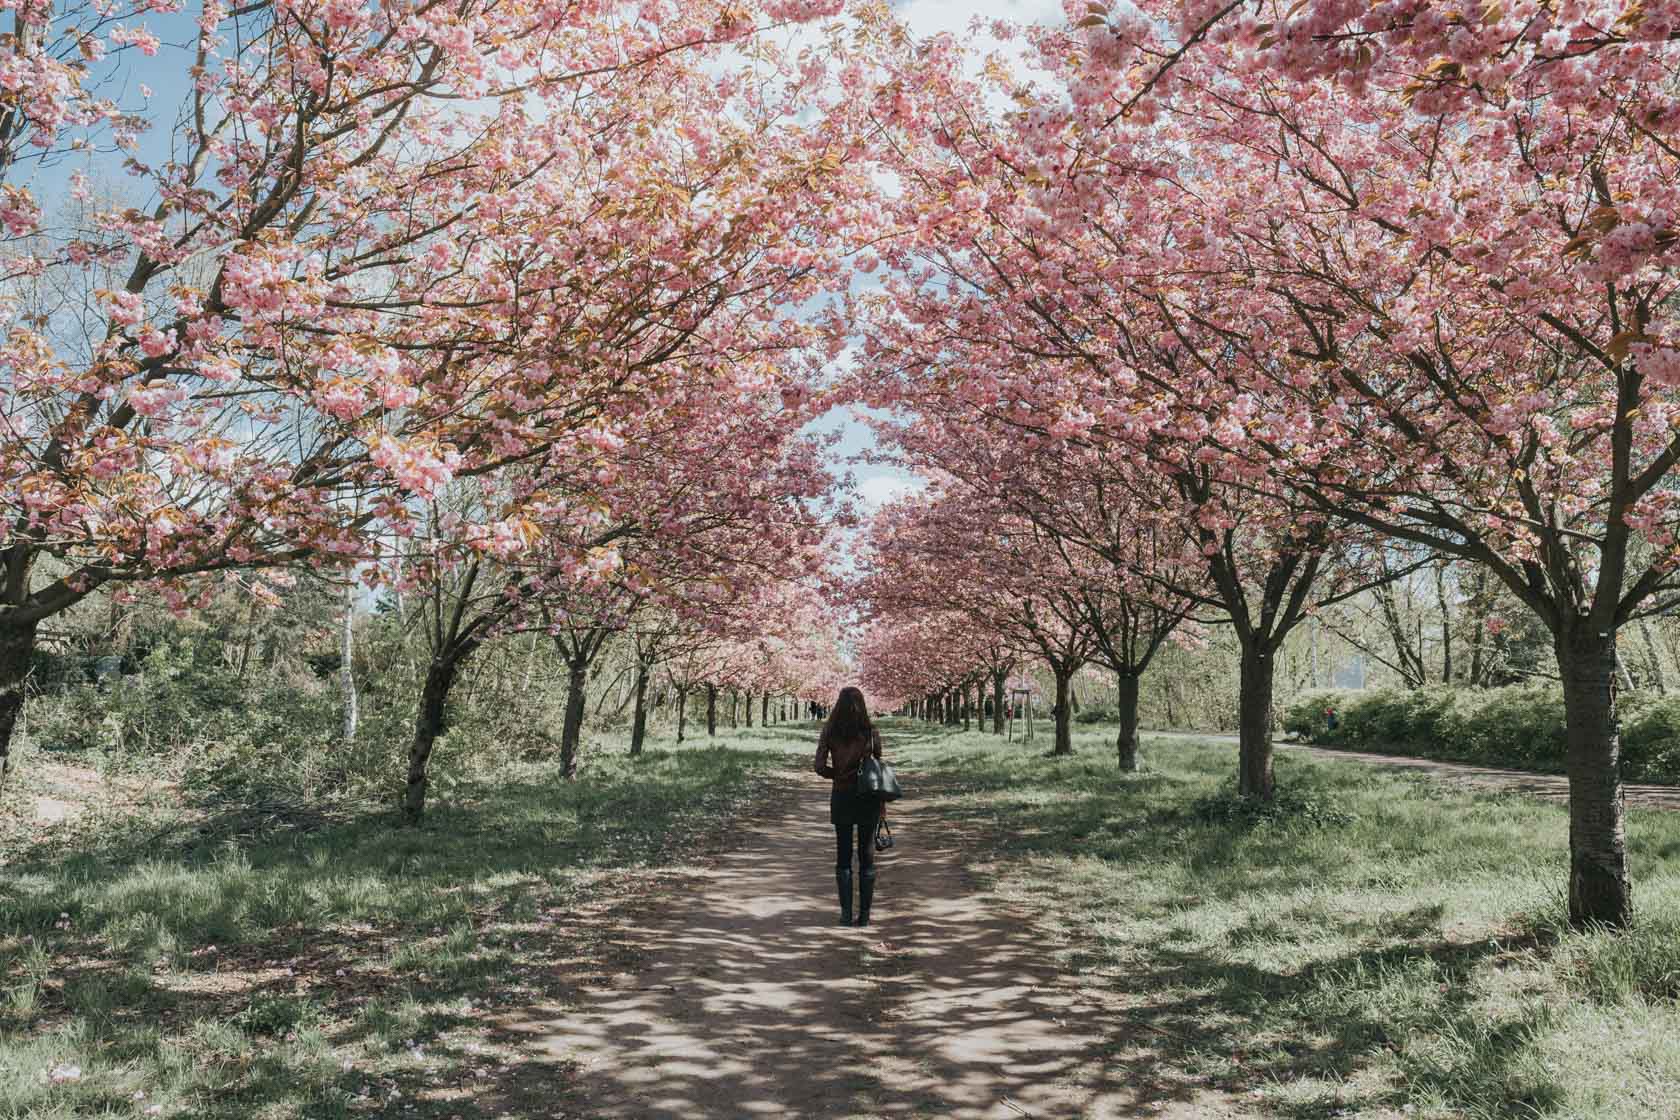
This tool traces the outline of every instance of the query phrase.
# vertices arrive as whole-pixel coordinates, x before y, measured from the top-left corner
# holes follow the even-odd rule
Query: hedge
[[[1284,712],[1283,729],[1307,741],[1379,753],[1404,754],[1554,773],[1564,773],[1566,749],[1563,697],[1557,687],[1529,686],[1477,689],[1436,685],[1417,690],[1332,690],[1303,693]],[[1626,780],[1680,784],[1680,698],[1634,695],[1622,698],[1621,715],[1623,775]],[[1327,712],[1335,711],[1337,726],[1331,730]]]

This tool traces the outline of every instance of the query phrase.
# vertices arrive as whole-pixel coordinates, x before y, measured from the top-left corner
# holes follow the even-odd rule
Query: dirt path
[[[1468,787],[1524,793],[1560,802],[1568,802],[1568,780],[1565,776],[1545,774],[1399,755],[1380,754],[1322,747],[1278,741],[1275,745],[1280,750],[1330,761],[1353,761],[1392,769],[1426,773],[1432,777]],[[1627,804],[1631,807],[1675,811],[1680,811],[1680,786],[1629,784],[1625,786]],[[1144,738],[1183,739],[1237,743],[1237,736],[1227,734],[1166,731],[1143,732]]]
[[[642,950],[640,966],[615,978],[611,987],[583,992],[575,1008],[515,1025],[541,1065],[566,1074],[571,1087],[553,1114],[597,1120],[726,1117],[859,1118],[869,1117],[1000,1118],[1236,1117],[1246,1115],[1231,1099],[1195,1089],[1156,1067],[1146,1036],[1127,1029],[1123,1008],[1098,1008],[1064,982],[1024,916],[981,896],[966,872],[960,838],[938,821],[936,808],[906,800],[892,811],[900,847],[882,858],[874,926],[866,930],[837,928],[826,788],[790,780],[776,812],[741,835],[739,845],[658,908],[644,911],[624,934]]]

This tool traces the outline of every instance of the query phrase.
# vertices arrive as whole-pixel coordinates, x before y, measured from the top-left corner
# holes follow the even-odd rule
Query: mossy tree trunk
[[[1117,691],[1116,707],[1119,726],[1116,744],[1118,768],[1125,773],[1139,770],[1138,713],[1140,682],[1138,675],[1121,673],[1116,677]]]
[[[1632,923],[1632,903],[1626,844],[1624,791],[1619,768],[1620,745],[1615,696],[1615,631],[1600,632],[1585,618],[1562,633],[1556,641],[1557,658],[1563,682],[1567,731],[1567,769],[1569,777],[1570,851],[1568,902],[1571,921],[1578,926],[1598,924],[1622,928]]]
[[[1051,666],[1055,682],[1054,743],[1052,754],[1058,756],[1072,755],[1073,751],[1071,740],[1070,686],[1073,670],[1064,663],[1058,662]]]
[[[652,667],[646,659],[638,657],[635,672],[632,728],[629,752],[633,757],[643,754],[646,735],[647,723],[646,696]]]

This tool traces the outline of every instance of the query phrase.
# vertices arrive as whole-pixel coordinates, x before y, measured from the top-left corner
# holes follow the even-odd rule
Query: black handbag
[[[855,789],[856,793],[860,796],[878,799],[884,802],[896,800],[902,796],[902,790],[892,768],[887,764],[871,756],[866,756],[859,768]]]
[[[874,839],[874,845],[877,851],[886,851],[891,849],[896,845],[889,822],[883,817]]]

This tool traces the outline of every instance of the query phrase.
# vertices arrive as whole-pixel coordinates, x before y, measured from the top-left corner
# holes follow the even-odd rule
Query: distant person
[[[1333,707],[1327,707],[1325,711],[1327,730],[1333,733],[1338,727],[1339,723],[1337,715]]]
[[[862,692],[854,686],[842,689],[820,734],[814,762],[815,773],[832,781],[830,813],[836,836],[836,880],[841,912],[840,925],[851,925],[853,912],[853,838],[855,830],[858,874],[858,904],[856,926],[868,926],[876,878],[874,838],[880,820],[881,804],[877,798],[859,796],[855,787],[859,770],[866,757],[882,758],[881,738],[871,722]]]

